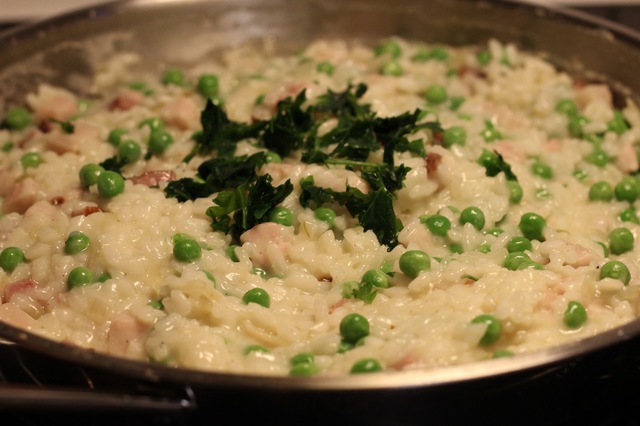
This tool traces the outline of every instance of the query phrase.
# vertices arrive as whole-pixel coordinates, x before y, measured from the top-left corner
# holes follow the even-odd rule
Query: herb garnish
[[[277,103],[277,110],[271,119],[248,124],[235,122],[229,119],[222,107],[209,100],[201,115],[202,131],[194,135],[195,146],[184,161],[190,161],[196,154],[209,155],[215,152],[216,157],[205,161],[199,166],[197,179],[184,178],[170,183],[165,190],[167,195],[185,201],[218,193],[207,213],[212,219],[212,228],[230,234],[238,242],[240,234],[264,220],[264,215],[290,194],[294,186],[289,182],[273,188],[270,175],[258,176],[257,171],[267,161],[264,153],[247,156],[234,156],[238,142],[249,139],[255,140],[255,145],[272,151],[284,158],[295,152],[300,154],[302,162],[322,164],[328,167],[339,165],[358,172],[372,187],[366,194],[354,187],[348,187],[342,192],[314,186],[313,177],[303,179],[300,202],[305,208],[313,203],[317,207],[329,203],[344,205],[365,230],[372,230],[380,242],[392,249],[397,243],[397,221],[393,207],[394,193],[401,188],[409,167],[394,165],[394,152],[408,152],[421,156],[425,156],[424,141],[418,140],[409,141],[408,136],[424,127],[435,132],[442,130],[438,122],[420,123],[424,114],[419,110],[392,117],[378,118],[368,104],[362,104],[358,101],[366,93],[367,85],[348,86],[343,92],[328,91],[308,107],[305,91],[300,92],[295,98],[287,98]],[[318,136],[318,127],[328,119],[336,119],[338,124],[326,133]],[[369,163],[369,156],[383,148],[383,163]]]
[[[255,181],[241,185],[237,188],[220,192],[213,201],[217,204],[209,208],[206,213],[212,220],[212,229],[231,234],[234,243],[238,243],[241,234],[258,224],[266,221],[268,211],[282,202],[293,191],[293,186],[288,179],[284,184],[275,187],[271,185],[272,179],[268,174],[257,177]],[[233,222],[230,221],[233,214]]]

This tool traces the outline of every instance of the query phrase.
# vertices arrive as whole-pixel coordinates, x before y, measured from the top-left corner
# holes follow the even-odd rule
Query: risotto
[[[42,84],[26,96],[24,105],[7,107],[0,135],[0,319],[46,337],[117,356],[187,368],[250,374],[311,376],[434,368],[526,353],[594,335],[636,319],[639,286],[636,200],[640,195],[638,152],[640,113],[631,100],[615,106],[608,86],[576,80],[540,58],[494,40],[483,46],[456,47],[422,44],[391,37],[372,47],[341,41],[317,41],[295,55],[279,56],[242,47],[193,67],[161,69],[156,77],[138,70],[134,55],[123,55],[106,64],[95,78],[94,97],[83,99],[63,88]]]

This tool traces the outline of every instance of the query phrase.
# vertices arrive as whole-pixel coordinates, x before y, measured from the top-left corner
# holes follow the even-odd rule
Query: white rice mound
[[[403,75],[386,75],[380,71],[392,58],[371,48],[339,41],[317,41],[296,56],[278,57],[242,48],[184,71],[188,85],[162,85],[159,75],[134,75],[132,56],[113,59],[94,80],[100,97],[87,105],[64,89],[42,85],[25,98],[36,124],[21,130],[0,129],[0,250],[17,246],[27,259],[10,272],[0,269],[0,319],[47,337],[118,356],[181,367],[246,374],[289,375],[295,354],[312,353],[315,375],[346,375],[358,360],[374,357],[385,370],[426,369],[490,359],[497,353],[522,354],[599,334],[637,318],[639,246],[619,255],[608,252],[610,231],[624,226],[638,239],[639,224],[620,220],[619,213],[636,205],[625,200],[593,201],[588,196],[591,184],[604,180],[614,186],[638,169],[637,143],[640,139],[640,113],[630,100],[621,112],[630,128],[620,134],[607,127],[615,112],[609,87],[577,81],[540,58],[494,40],[482,47],[429,46],[393,38],[403,53],[396,59]],[[206,101],[193,84],[203,72],[219,77],[219,96],[231,120],[244,122],[271,117],[277,101],[305,90],[310,104],[328,89],[343,92],[349,83],[363,82],[369,87],[362,100],[382,118],[422,109],[425,121],[438,121],[443,129],[461,125],[467,132],[466,144],[443,147],[441,136],[425,128],[413,134],[413,139],[423,139],[428,155],[441,160],[429,171],[426,160],[407,152],[396,154],[395,162],[411,168],[393,205],[403,227],[398,236],[400,244],[389,250],[342,208],[332,229],[299,203],[300,178],[312,175],[318,185],[344,190],[347,179],[350,186],[367,185],[356,170],[302,163],[296,155],[264,166],[276,185],[290,179],[295,189],[281,205],[293,211],[294,225],[264,224],[236,250],[238,262],[224,254],[232,237],[213,230],[206,212],[216,195],[184,202],[164,196],[165,181],[149,186],[129,179],[148,172],[173,170],[175,178],[194,177],[203,157],[181,162],[194,146],[192,134],[201,129],[200,114]],[[174,140],[165,153],[124,166],[125,192],[111,198],[100,197],[95,187],[83,190],[79,180],[80,167],[112,157],[117,149],[106,140],[111,129],[122,128],[145,149],[150,129],[140,121],[159,116]],[[510,238],[522,235],[517,223],[526,212],[535,212],[546,219],[543,241],[533,240],[527,255],[542,268],[511,271],[503,266]],[[555,110],[558,100],[572,99],[585,119],[584,132],[601,136],[600,148],[612,159],[603,166],[588,161],[594,143],[570,135],[568,116]],[[372,303],[343,295],[343,283],[362,280],[364,272],[390,265],[390,288],[379,288]],[[519,203],[510,203],[505,172],[490,177],[477,161],[484,149],[498,151],[510,166],[525,194]],[[341,350],[340,320],[355,312],[369,320],[370,334],[348,350]],[[431,267],[412,279],[400,271],[399,258],[406,250],[422,250],[431,257]],[[194,262],[178,262],[172,253],[175,234],[186,234],[203,246],[202,257]],[[444,85],[450,98],[465,98],[459,108],[429,104],[422,93],[432,84]],[[106,277],[103,281],[68,289],[68,273],[80,265]],[[471,320],[482,314],[493,316],[502,325],[498,340],[488,345],[480,343],[487,326]],[[600,267],[610,260],[621,260],[631,272],[630,282],[600,276]],[[452,226],[445,238],[431,233],[420,218],[438,213],[449,218]],[[91,239],[88,249],[75,255],[64,254],[65,241],[72,231],[81,231]],[[563,319],[570,300],[585,307],[588,319],[577,327],[569,327]],[[459,220],[461,210],[474,205],[483,211],[487,222],[480,230]],[[259,286],[271,297],[270,307],[241,301],[243,294]],[[436,47],[447,51],[448,58],[414,61],[413,54]],[[536,160],[551,167],[554,176],[549,180],[530,172]],[[20,160],[28,152],[39,153],[43,162],[36,167],[25,167]],[[489,121],[502,135],[489,143],[481,135]],[[239,143],[236,156],[261,150],[247,141]],[[127,87],[133,81],[144,81],[150,93],[142,94]],[[56,121],[73,120],[74,134],[64,134]],[[485,48],[490,54],[489,63],[479,64],[476,53]],[[317,69],[323,61],[334,65],[331,75]],[[263,350],[246,351],[255,344]],[[498,227],[503,233],[487,232]]]

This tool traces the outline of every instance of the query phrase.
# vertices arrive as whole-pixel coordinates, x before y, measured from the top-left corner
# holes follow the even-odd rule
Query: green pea
[[[424,96],[429,104],[436,105],[442,104],[448,99],[448,95],[447,91],[445,87],[439,84],[435,84],[428,87],[425,92]]]
[[[149,152],[153,155],[159,155],[163,154],[166,150],[173,142],[173,137],[166,130],[162,129],[156,129],[151,132],[149,137],[148,144]]]
[[[516,270],[534,269],[539,270],[543,270],[544,268],[542,265],[530,259],[522,261],[519,265],[518,265]]]
[[[353,374],[371,373],[378,372],[383,370],[383,368],[379,361],[373,358],[365,358],[357,361],[353,364],[350,373]]]
[[[265,155],[265,159],[267,163],[280,163],[283,161],[282,160],[281,156],[277,153],[273,151],[267,151]]]
[[[305,377],[312,376],[320,372],[320,368],[316,364],[312,363],[308,363],[302,362],[304,363],[299,363],[292,366],[289,372],[289,376],[300,377]]]
[[[523,190],[521,185],[517,181],[513,180],[508,180],[507,185],[509,192],[509,202],[512,204],[519,204],[523,197]]]
[[[638,197],[640,191],[640,187],[637,180],[633,176],[628,176],[624,178],[615,186],[614,191],[615,196],[618,201],[623,201],[634,202]]]
[[[423,271],[430,270],[431,262],[429,255],[422,251],[418,250],[408,250],[402,254],[399,260],[399,266],[401,271],[406,275],[412,278],[416,277]]]
[[[236,249],[239,247],[235,245],[231,245],[225,249],[225,253],[228,258],[233,262],[239,262],[239,259],[236,253]]]
[[[256,345],[258,344],[254,345],[249,345],[245,347],[243,352],[246,356],[247,355],[253,352],[258,352],[265,353],[269,352],[268,348],[262,345]]]
[[[492,57],[491,53],[487,50],[482,50],[476,53],[476,59],[479,65],[484,66],[488,65],[492,58]]]
[[[126,161],[128,164],[136,162],[141,156],[141,149],[140,145],[136,142],[132,140],[127,140],[121,142],[118,147],[118,151],[117,153],[118,157]]]
[[[182,238],[174,243],[173,252],[174,258],[180,262],[191,263],[196,261],[200,259],[202,255],[202,249],[198,242],[190,238]]]
[[[151,131],[164,128],[164,122],[160,119],[156,117],[151,117],[141,121],[138,126],[139,127],[141,128],[145,126],[148,126]]]
[[[149,88],[145,82],[141,81],[136,81],[129,83],[128,87],[133,90],[140,92],[146,96],[150,96],[154,93],[152,89]]]
[[[500,358],[510,357],[514,356],[514,352],[511,351],[506,349],[499,349],[495,351],[494,351],[491,357],[495,359]]]
[[[459,126],[453,126],[443,131],[443,146],[447,148],[451,147],[453,145],[459,145],[464,146],[466,142],[467,137],[466,128]]]
[[[119,146],[123,136],[127,133],[127,130],[120,128],[115,128],[109,132],[107,139],[110,144],[115,146]]]
[[[588,194],[589,200],[594,201],[610,201],[613,197],[614,193],[613,188],[608,182],[604,181],[600,181],[595,183],[591,186]]]
[[[504,230],[498,227],[494,227],[496,228],[492,228],[486,231],[486,234],[491,235],[495,237],[499,236],[500,234],[504,233]]]
[[[611,159],[606,152],[599,148],[595,148],[585,159],[588,162],[602,168],[603,167],[610,163]]]
[[[568,327],[573,329],[581,327],[588,320],[587,312],[583,305],[579,302],[575,301],[570,301],[564,313],[563,318],[564,322]]]
[[[65,242],[65,253],[69,255],[74,255],[86,250],[89,246],[90,242],[90,238],[81,231],[72,231],[68,236]]]
[[[464,209],[460,214],[460,223],[464,225],[464,224],[469,223],[478,230],[481,230],[485,225],[485,218],[484,214],[480,208],[473,206],[471,206]]]
[[[375,56],[389,55],[390,57],[395,59],[399,58],[402,54],[402,49],[398,42],[394,40],[385,40],[377,45],[374,49]]]
[[[514,271],[518,269],[522,263],[532,260],[527,254],[523,252],[514,251],[507,254],[503,262],[503,265],[506,269]]]
[[[79,176],[81,184],[85,189],[90,187],[98,182],[98,178],[105,170],[104,168],[96,164],[90,163],[83,166],[79,172]]]
[[[219,80],[217,76],[213,74],[203,74],[198,78],[197,88],[199,92],[203,97],[211,99],[217,97],[219,92]]]
[[[36,152],[28,152],[23,155],[20,160],[21,164],[25,169],[28,168],[35,168],[41,164],[42,163],[42,159],[40,154]]]
[[[614,254],[619,255],[629,251],[633,250],[634,246],[634,236],[628,228],[624,227],[619,227],[611,231],[608,237],[610,250]]]
[[[578,108],[575,102],[569,99],[561,99],[556,103],[555,110],[559,112],[568,116],[575,116],[578,112]]]
[[[323,62],[318,63],[316,67],[316,70],[320,73],[321,73],[325,74],[329,76],[333,75],[333,74],[335,70],[335,66],[330,62],[326,61],[321,61]]]
[[[21,130],[27,127],[32,123],[32,119],[30,114],[25,108],[21,107],[12,107],[8,109],[5,118],[4,123],[7,128],[11,130]]]
[[[462,254],[464,251],[463,246],[460,244],[455,242],[451,242],[449,246],[449,250],[451,253],[458,254]]]
[[[455,112],[456,111],[463,105],[466,100],[464,97],[451,97],[450,100],[450,110]],[[464,119],[463,117],[465,116],[459,114],[459,118]]]
[[[99,195],[103,198],[111,198],[122,193],[125,188],[124,178],[118,173],[110,170],[106,170],[99,174],[97,180],[97,186]]]
[[[258,267],[253,267],[251,271],[252,274],[257,275],[263,279],[267,279],[269,274],[268,273],[265,269]]]
[[[248,291],[243,295],[242,300],[244,304],[254,303],[262,306],[266,308],[270,308],[270,297],[266,290],[256,287]]]
[[[547,164],[540,161],[541,160],[536,160],[531,166],[531,173],[534,175],[548,180],[553,178],[553,171],[551,167]]]
[[[341,293],[344,298],[349,298],[354,297],[354,294],[359,290],[360,286],[361,283],[357,281],[353,280],[351,281],[347,281],[342,283]]]
[[[93,283],[93,274],[88,268],[84,267],[75,267],[69,274],[67,280],[67,287],[70,289],[83,286],[89,284]]]
[[[336,212],[329,208],[324,207],[320,207],[315,210],[314,215],[317,219],[324,222],[331,228],[334,226],[336,217]]]
[[[427,226],[428,230],[435,235],[442,236],[446,236],[452,225],[449,219],[445,216],[438,214],[433,215],[420,217],[420,221]]]
[[[315,358],[313,354],[306,352],[302,352],[304,353],[299,353],[293,356],[290,360],[290,365],[294,365],[302,363],[313,363],[315,362]]]
[[[287,208],[283,207],[276,207],[268,212],[268,221],[286,226],[292,226],[293,222],[293,214],[291,210]]]
[[[0,266],[5,272],[10,273],[21,264],[25,261],[25,255],[23,251],[19,248],[15,247],[6,247],[0,254]]]
[[[568,129],[570,135],[575,138],[582,138],[584,134],[583,126],[588,123],[588,119],[581,115],[574,115],[569,118]]]
[[[179,69],[175,68],[171,68],[166,70],[163,74],[162,79],[162,83],[165,85],[174,85],[181,86],[185,84],[185,78],[183,72]]]
[[[488,120],[485,120],[485,129],[481,133],[482,138],[488,143],[490,143],[503,138],[503,136],[500,131],[496,129],[492,122]]]
[[[531,241],[525,237],[518,236],[514,236],[507,244],[506,248],[509,253],[516,252],[523,252],[527,250],[532,251],[532,246]]]
[[[389,288],[389,276],[382,271],[378,269],[370,269],[364,273],[362,278],[362,282],[367,285],[382,288]]]
[[[618,134],[621,134],[627,131],[630,127],[627,121],[624,116],[620,110],[614,110],[614,116],[607,124],[607,129]]]
[[[108,272],[104,272],[97,278],[97,282],[103,283],[107,281],[112,278],[111,274]]]
[[[545,219],[541,216],[533,212],[529,212],[522,215],[519,223],[519,228],[523,235],[527,238],[531,240],[537,240],[543,242],[544,240],[543,232],[546,225]]]
[[[575,169],[572,174],[578,181],[583,182],[588,178],[588,174],[586,170],[582,169]]]
[[[623,210],[618,216],[621,221],[633,223],[640,224],[640,221],[638,217],[634,208],[630,207],[628,208]]]
[[[162,310],[164,309],[164,305],[162,301],[163,300],[153,300],[148,303],[148,305],[152,308],[158,310]]]
[[[485,254],[491,252],[491,246],[488,244],[481,244],[476,250],[477,252]]]
[[[347,314],[341,321],[339,328],[341,335],[346,342],[354,344],[359,340],[369,335],[370,331],[370,326],[368,320],[363,316],[357,313]]]
[[[381,66],[379,71],[381,75],[396,76],[401,76],[405,73],[400,63],[394,60],[395,61],[390,61],[385,63]]]
[[[617,279],[621,281],[626,285],[630,283],[631,276],[630,272],[628,268],[625,264],[621,262],[616,260],[612,260],[605,263],[600,269],[600,279],[608,278]]]
[[[500,338],[501,332],[501,324],[494,316],[490,315],[480,315],[472,319],[471,323],[476,324],[486,324],[486,329],[482,337],[479,342],[480,345],[487,346],[492,344],[496,342]]]
[[[11,141],[7,141],[0,147],[0,151],[5,152],[9,152],[14,148],[15,144]]]

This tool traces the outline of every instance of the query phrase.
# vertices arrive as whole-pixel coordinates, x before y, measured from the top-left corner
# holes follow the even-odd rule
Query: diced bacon
[[[457,73],[460,78],[462,78],[468,75],[472,75],[480,79],[486,79],[487,75],[482,69],[474,67],[471,67],[464,65],[458,69]]]
[[[10,193],[15,186],[15,182],[17,177],[17,173],[13,171],[6,169],[0,169],[0,197],[3,197]]]
[[[508,140],[500,140],[495,142],[493,148],[503,157],[505,161],[513,163],[523,163],[527,158],[525,153],[515,142]]]
[[[301,173],[304,169],[305,166],[301,164],[279,163],[267,163],[260,168],[259,175],[269,174],[272,178],[274,184],[279,184],[283,182],[287,179],[291,179],[293,181],[298,181]]]
[[[102,212],[103,210],[99,207],[96,205],[89,205],[77,210],[74,210],[71,215],[74,217],[79,216],[88,216],[95,213]]]
[[[556,139],[550,139],[546,141],[545,146],[546,150],[552,152],[558,152],[562,149],[562,144],[560,140]]]
[[[35,327],[37,323],[30,315],[23,311],[17,306],[10,303],[0,305],[0,321],[5,322],[17,327],[24,329],[29,329]]]
[[[615,160],[616,164],[621,170],[625,172],[630,173],[637,171],[640,167],[640,166],[633,142],[629,140],[625,140],[622,144],[619,151],[618,155]]]
[[[150,171],[134,177],[131,177],[130,180],[135,184],[140,184],[148,186],[156,186],[160,184],[158,183],[172,181],[176,179],[176,176],[174,172],[169,170],[157,170],[155,171]]]
[[[328,310],[328,313],[331,314],[337,309],[344,305],[346,303],[348,299],[344,298],[342,298],[337,302],[331,305]]]
[[[276,90],[266,95],[262,104],[255,107],[252,113],[252,117],[255,121],[267,119],[277,112],[277,104],[281,101],[289,97],[295,98],[302,90],[316,88],[315,84],[297,81],[291,81],[285,83],[277,88]],[[309,93],[307,93],[307,97],[309,97]]]
[[[194,100],[190,98],[183,97],[172,101],[166,105],[164,107],[161,112],[161,117],[167,124],[172,125],[182,130],[193,130],[199,128],[201,110]]]
[[[118,110],[127,111],[136,106],[142,104],[144,99],[144,95],[137,91],[129,89],[122,90],[109,104],[107,108],[111,111]]]
[[[291,240],[293,236],[292,228],[271,222],[265,222],[255,226],[241,235],[240,239],[247,251],[251,260],[258,266],[273,269],[279,266],[288,259],[291,248]]]
[[[35,290],[37,287],[37,283],[33,280],[29,278],[7,284],[4,289],[3,300],[6,303],[11,301],[12,297],[16,294],[22,293],[26,293]]]
[[[45,142],[48,149],[59,154],[63,154],[69,152],[79,152],[84,141],[97,138],[98,129],[91,124],[81,121],[74,122],[74,132],[69,134],[62,132],[59,128],[55,128],[45,136]]]
[[[121,312],[116,314],[111,318],[111,322],[108,334],[108,350],[110,354],[123,356],[129,353],[131,345],[142,340],[145,334],[148,330],[148,326],[143,324],[128,312]]]
[[[370,191],[370,187],[369,183],[358,175],[353,171],[345,169],[329,169],[318,167],[317,169],[313,168],[309,169],[314,178],[315,184],[316,186],[329,188],[335,191],[346,191],[347,186],[355,188],[366,194]]]
[[[62,205],[65,201],[65,198],[62,196],[56,196],[49,200],[50,204],[54,206]]]
[[[436,172],[438,168],[442,161],[442,156],[437,153],[431,152],[427,154],[426,159],[425,158],[426,163],[427,175],[431,175]]]
[[[2,208],[5,213],[17,212],[22,214],[32,205],[34,204],[37,198],[37,186],[35,182],[32,178],[28,177],[17,182],[5,197]]]
[[[587,84],[578,90],[576,96],[575,100],[579,108],[582,109],[587,105],[594,102],[600,102],[605,104],[611,106],[613,99],[611,91],[608,85],[604,84]]]
[[[28,142],[32,140],[34,136],[39,133],[35,129],[31,129],[17,142],[17,146],[21,148],[24,148],[27,144]]]
[[[27,95],[27,103],[34,112],[38,121],[53,119],[61,121],[66,121],[78,113],[78,104],[76,96],[68,90],[51,86],[45,84],[40,86],[37,94],[31,94]]]

